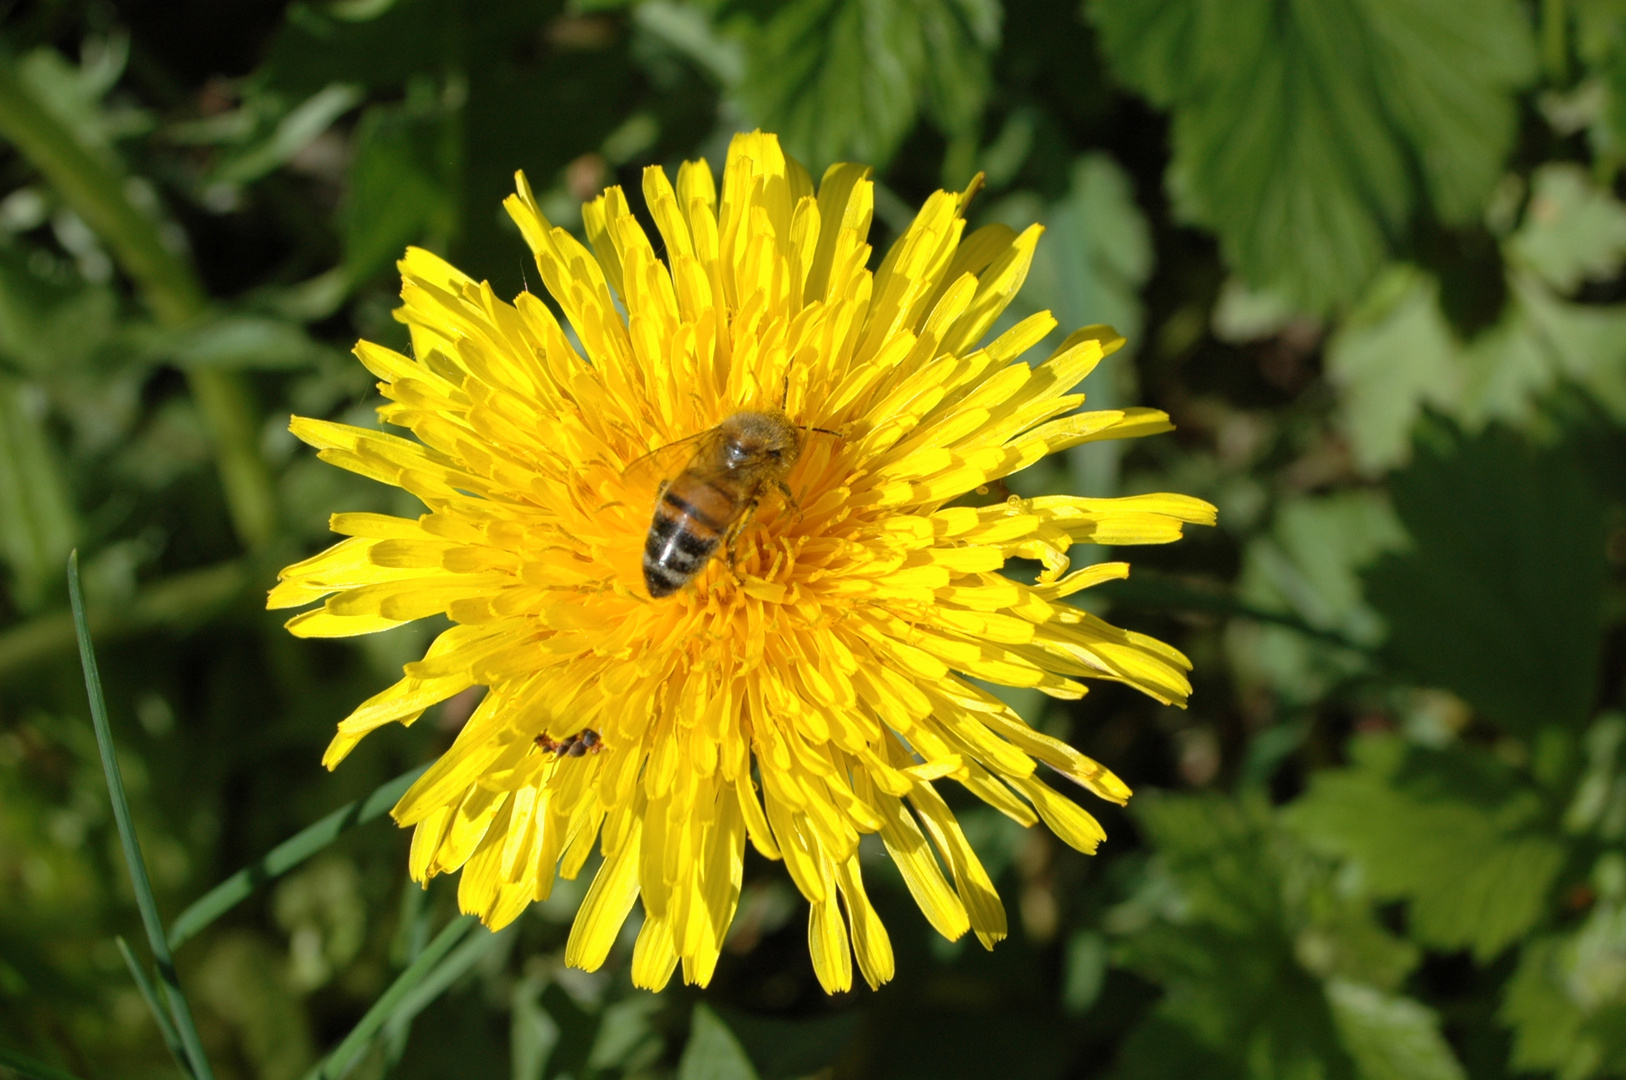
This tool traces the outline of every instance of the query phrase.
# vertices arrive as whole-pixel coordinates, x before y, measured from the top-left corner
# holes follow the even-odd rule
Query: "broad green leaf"
[[[1002,10],[1001,0],[917,0],[917,29],[927,51],[923,73],[925,109],[939,130],[950,136],[977,136],[984,105],[993,85],[987,55],[999,45]]]
[[[1354,300],[1425,199],[1444,220],[1471,221],[1500,172],[1517,126],[1516,92],[1533,74],[1534,54],[1523,10],[1511,0],[1167,0],[1125,4],[1094,0],[1088,5],[1118,77],[1173,114],[1173,151],[1168,181],[1181,217],[1217,231],[1227,261],[1256,287],[1276,289],[1306,309],[1320,312]]]
[[[1510,283],[1518,304],[1517,317],[1521,319],[1528,343],[1522,347],[1546,355],[1551,374],[1539,384],[1543,391],[1561,376],[1582,387],[1618,422],[1626,424],[1626,305],[1597,305],[1572,303],[1557,297],[1539,283],[1523,275],[1514,275]]]
[[[1506,241],[1505,250],[1510,258],[1538,274],[1548,284],[1562,293],[1571,292],[1586,280],[1607,280],[1617,274],[1626,255],[1626,206],[1595,184],[1582,167],[1567,163],[1544,165],[1532,175],[1530,201],[1520,228]]]
[[[1515,261],[1508,277],[1510,300],[1496,323],[1467,343],[1458,340],[1440,307],[1438,285],[1432,277],[1412,267],[1396,266],[1385,272],[1327,345],[1327,372],[1339,392],[1336,414],[1360,469],[1371,475],[1404,463],[1410,456],[1410,437],[1420,415],[1428,408],[1444,412],[1472,432],[1496,421],[1527,427],[1539,422],[1539,400],[1566,379],[1584,389],[1615,418],[1626,419],[1626,305],[1577,304],[1560,298],[1541,278]],[[1564,257],[1546,250],[1538,256],[1556,274]]]
[[[1367,572],[1368,599],[1390,625],[1388,649],[1397,664],[1423,682],[1451,690],[1492,720],[1522,734],[1547,724],[1581,725],[1593,704],[1601,639],[1604,586],[1607,579],[1605,505],[1576,455],[1561,449],[1537,449],[1504,432],[1493,432],[1443,448],[1420,446],[1416,461],[1390,484],[1395,507],[1413,544],[1407,553],[1387,555]]]
[[[853,159],[884,167],[913,125],[919,108],[928,107],[935,122],[948,133],[974,132],[988,88],[986,50],[996,42],[1000,7],[992,0],[794,0],[773,14],[749,49],[745,77],[738,90],[751,120],[779,133],[789,149],[817,172],[834,160]]]
[[[1382,554],[1400,547],[1406,537],[1386,497],[1376,491],[1349,491],[1330,495],[1290,497],[1281,504],[1269,531],[1253,537],[1245,548],[1238,597],[1254,608],[1293,614],[1305,623],[1363,646],[1374,646],[1384,638],[1383,621],[1363,599],[1359,571]],[[1278,626],[1253,624],[1231,631],[1231,659],[1247,680],[1265,683],[1290,700],[1309,701],[1365,666],[1362,655]]]
[[[1540,799],[1505,768],[1481,753],[1458,747],[1437,752],[1409,746],[1395,736],[1358,738],[1353,747],[1355,767],[1316,774],[1309,790],[1287,813],[1288,824],[1312,846],[1351,861],[1363,889],[1376,899],[1409,901],[1409,924],[1415,940],[1448,949],[1468,948],[1483,963],[1493,958],[1544,918],[1548,893],[1565,858],[1565,847],[1540,823]]]
[[[70,492],[45,425],[45,397],[38,387],[0,376],[0,556],[6,564],[12,601],[23,611],[37,610],[55,591],[60,569],[77,539],[78,524]]]
[[[1580,928],[1570,935],[1538,937],[1524,946],[1518,967],[1507,984],[1498,1018],[1513,1029],[1512,1067],[1525,1071],[1554,1071],[1564,1080],[1581,1080],[1600,1075],[1615,1076],[1626,1070],[1626,909],[1614,902],[1597,905]]]
[[[1601,1064],[1601,1047],[1583,1035],[1586,1017],[1564,991],[1559,962],[1562,939],[1541,936],[1528,942],[1521,951],[1519,965],[1506,987],[1499,1018],[1514,1030],[1511,1066],[1525,1070],[1554,1070],[1567,1080],[1577,1080],[1594,1075]]]
[[[1139,895],[1110,914],[1107,925],[1121,933],[1115,960],[1160,985],[1165,994],[1148,1019],[1130,1036],[1121,1054],[1120,1077],[1367,1077],[1365,1066],[1389,1060],[1371,1045],[1384,1020],[1414,1019],[1422,1008],[1388,993],[1415,963],[1416,953],[1378,927],[1365,906],[1335,888],[1331,866],[1313,858],[1278,828],[1264,800],[1141,796],[1137,812],[1155,856]],[[1354,1015],[1344,999],[1383,1004],[1376,1017]],[[1371,1078],[1452,1076],[1419,1069],[1413,1073],[1373,1071]]]
[[[1344,1047],[1349,1051],[1363,1080],[1464,1080],[1466,1073],[1439,1032],[1437,1015],[1413,999],[1385,994],[1370,987],[1341,980],[1331,980],[1326,991]]]
[[[693,1011],[690,1037],[679,1063],[677,1074],[678,1080],[757,1080],[757,1073],[739,1042],[716,1014],[704,1004],[697,1004]]]
[[[1326,374],[1338,390],[1337,421],[1349,442],[1357,466],[1366,473],[1378,473],[1409,458],[1412,428],[1424,407],[1452,409],[1461,396],[1462,375],[1457,343],[1438,303],[1438,285],[1431,277],[1409,266],[1395,266],[1380,277],[1326,345]]]

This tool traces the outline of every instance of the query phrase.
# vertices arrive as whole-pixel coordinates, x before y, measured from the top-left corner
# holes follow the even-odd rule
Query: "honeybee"
[[[785,479],[802,450],[802,431],[781,412],[744,411],[735,414],[696,438],[696,447],[683,470],[659,488],[643,557],[643,573],[650,596],[659,600],[678,591],[705,567],[721,546],[732,554],[732,545],[768,487],[776,487],[794,503]]]

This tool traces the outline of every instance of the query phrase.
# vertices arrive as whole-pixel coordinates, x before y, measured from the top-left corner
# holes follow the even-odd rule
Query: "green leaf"
[[[693,1011],[690,1037],[679,1063],[677,1074],[678,1080],[757,1080],[757,1074],[743,1048],[724,1022],[705,1004],[697,1004]]]
[[[1585,769],[1575,787],[1573,799],[1565,814],[1564,822],[1566,829],[1573,833],[1592,831],[1605,841],[1619,841],[1626,833],[1626,716],[1617,711],[1601,715],[1587,732],[1584,742],[1586,761]]]
[[[1530,201],[1522,224],[1504,245],[1509,258],[1532,270],[1559,292],[1571,292],[1585,281],[1612,279],[1626,259],[1626,206],[1596,184],[1582,167],[1562,162],[1539,167],[1532,176]]]
[[[1036,250],[1030,271],[1013,306],[1022,310],[1011,322],[1032,312],[1050,309],[1058,321],[1057,340],[1079,327],[1097,323],[1109,324],[1126,336],[1131,351],[1139,345],[1144,322],[1140,292],[1151,274],[1154,256],[1148,221],[1135,201],[1131,178],[1111,157],[1094,152],[1078,157],[1071,165],[1068,193],[1058,202],[1046,207],[1031,195],[1012,196],[989,210],[988,219],[1018,228],[1039,220],[1046,230]]]
[[[142,355],[171,362],[185,370],[207,368],[285,371],[312,367],[330,348],[316,341],[297,323],[260,315],[219,313],[179,329],[151,333],[140,342]]]
[[[1388,555],[1368,572],[1368,598],[1390,625],[1389,650],[1397,663],[1424,683],[1452,690],[1490,719],[1525,734],[1544,724],[1581,725],[1593,705],[1602,628],[1602,603],[1607,575],[1605,506],[1576,455],[1561,449],[1537,449],[1504,432],[1492,432],[1471,440],[1448,439],[1445,449],[1420,446],[1415,463],[1391,481],[1395,507],[1413,543],[1406,555]]]
[[[1466,1073],[1439,1032],[1437,1015],[1412,999],[1383,993],[1370,987],[1334,979],[1327,985],[1327,995],[1344,1047],[1349,1051],[1363,1080],[1462,1080]]]
[[[721,1017],[744,1050],[762,1080],[796,1080],[816,1074],[833,1065],[841,1056],[858,1031],[864,1016],[860,1012],[846,1011],[792,1020],[748,1014],[732,1010],[721,1010]]]
[[[1522,10],[1511,0],[1340,0],[1300,4],[1271,0],[1167,0],[1130,4],[1092,0],[1089,6],[1110,62],[1121,79],[1173,114],[1173,152],[1168,181],[1181,217],[1217,231],[1227,261],[1255,287],[1278,290],[1308,310],[1323,311],[1354,299],[1425,198],[1442,218],[1455,223],[1472,220],[1499,175],[1517,126],[1516,92],[1534,73],[1534,50]]]
[[[1518,304],[1517,314],[1526,342],[1518,346],[1527,352],[1538,352],[1546,358],[1549,373],[1536,384],[1537,390],[1544,390],[1561,376],[1583,387],[1617,422],[1626,424],[1626,305],[1577,304],[1565,301],[1525,275],[1514,275],[1510,283]]]
[[[1361,471],[1374,475],[1409,460],[1411,431],[1426,408],[1442,411],[1473,432],[1497,420],[1528,428],[1540,424],[1539,401],[1564,379],[1579,385],[1613,416],[1626,422],[1626,305],[1577,304],[1564,300],[1518,257],[1510,256],[1509,301],[1497,323],[1467,343],[1458,342],[1439,304],[1439,286],[1432,277],[1410,266],[1394,266],[1383,274],[1327,345],[1327,372],[1338,390],[1338,420]],[[1551,273],[1562,275],[1583,264],[1544,248],[1537,256]]]
[[[999,46],[1002,11],[1000,0],[940,0],[925,2],[916,1],[917,32],[921,37],[927,54],[923,74],[925,108],[939,130],[950,136],[977,136],[985,103],[993,84],[987,56]]]
[[[1406,537],[1386,497],[1375,491],[1352,491],[1323,496],[1292,496],[1281,503],[1269,532],[1252,538],[1245,549],[1238,598],[1251,607],[1296,615],[1303,623],[1360,645],[1375,646],[1385,635],[1382,620],[1363,599],[1359,571],[1385,552],[1401,547]],[[1252,681],[1263,682],[1292,701],[1311,701],[1330,686],[1366,667],[1364,655],[1279,626],[1259,625],[1234,632],[1230,654],[1240,673]]]
[[[430,236],[447,237],[455,226],[457,211],[446,163],[447,126],[437,112],[425,104],[402,106],[373,106],[364,113],[355,135],[356,156],[349,175],[349,188],[341,215],[347,272],[353,282],[363,282],[394,264],[408,244],[425,242]]]
[[[1614,904],[1599,905],[1575,934],[1535,938],[1523,948],[1518,967],[1507,983],[1498,1018],[1514,1030],[1510,1065],[1525,1071],[1556,1071],[1563,1080],[1580,1080],[1599,1075],[1617,1075],[1626,1070],[1626,963],[1626,909]]]
[[[364,95],[360,87],[335,82],[316,92],[283,115],[263,140],[251,144],[222,162],[213,178],[217,183],[244,184],[254,181],[287,163],[361,101]]]
[[[746,73],[738,92],[752,120],[780,134],[788,149],[816,171],[841,158],[882,166],[888,163],[924,104],[946,134],[974,133],[989,86],[986,50],[997,41],[998,5],[992,0],[794,0],[774,13],[748,50]]]
[[[1385,1034],[1406,1034],[1415,1045],[1427,1042],[1415,1029],[1418,1018],[1432,1019],[1421,1006],[1389,993],[1416,962],[1416,951],[1395,940],[1373,921],[1369,907],[1336,887],[1331,866],[1313,858],[1278,827],[1264,799],[1141,796],[1136,812],[1155,854],[1138,895],[1109,914],[1108,927],[1122,934],[1114,959],[1161,986],[1163,998],[1123,1047],[1119,1077],[1152,1079],[1186,1075],[1229,1077],[1415,1077],[1456,1076],[1442,1068],[1382,1071],[1377,1065],[1411,1061],[1408,1055],[1373,1046]],[[1430,1066],[1441,1066],[1439,1056],[1413,1055]],[[1444,1048],[1434,1032],[1432,1049]]]
[[[46,377],[86,366],[115,336],[118,300],[110,287],[88,286],[59,271],[50,270],[52,261],[44,252],[21,243],[0,247],[0,356],[33,375]]]
[[[1384,272],[1326,345],[1326,366],[1329,379],[1338,390],[1338,424],[1348,440],[1358,468],[1371,475],[1404,462],[1410,455],[1412,430],[1424,407],[1452,410],[1460,398],[1462,378],[1457,342],[1439,306],[1437,281],[1411,266],[1394,266]]]
[[[1409,927],[1415,940],[1448,949],[1469,948],[1480,962],[1488,962],[1538,923],[1546,915],[1548,894],[1566,856],[1565,848],[1542,823],[1540,798],[1508,769],[1481,752],[1459,748],[1436,751],[1411,746],[1394,736],[1367,736],[1352,744],[1355,767],[1317,773],[1308,792],[1287,811],[1287,823],[1312,846],[1350,861],[1359,873],[1361,888],[1377,900],[1409,900]]]
[[[129,51],[128,36],[114,36],[86,41],[80,66],[74,66],[52,47],[40,47],[29,52],[17,63],[17,74],[38,102],[84,147],[105,163],[114,162],[114,140],[146,131],[152,124],[150,115],[127,104],[111,107],[102,102],[124,71]]]
[[[37,611],[53,593],[59,569],[77,539],[78,523],[71,497],[52,442],[44,426],[44,395],[37,388],[0,376],[0,556],[8,567],[13,602],[24,612]]]

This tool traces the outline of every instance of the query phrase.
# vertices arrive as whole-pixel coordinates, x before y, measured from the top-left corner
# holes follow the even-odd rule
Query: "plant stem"
[[[156,222],[128,198],[125,178],[116,165],[96,156],[30,93],[10,60],[0,57],[0,131],[50,182],[63,199],[109,247],[126,273],[133,279],[156,319],[167,327],[183,326],[208,312],[209,299],[187,258],[166,244]],[[237,374],[215,370],[188,371],[189,386],[215,441],[217,462],[233,526],[240,540],[250,549],[262,548],[275,537],[276,500],[271,478],[258,451],[257,429],[247,388]]]

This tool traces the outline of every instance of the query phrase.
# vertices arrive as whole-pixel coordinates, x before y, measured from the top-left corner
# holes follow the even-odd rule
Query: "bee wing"
[[[671,480],[683,470],[692,456],[705,445],[704,440],[715,436],[717,431],[713,428],[659,447],[633,460],[622,471],[622,478],[628,489],[655,488],[662,482]]]

